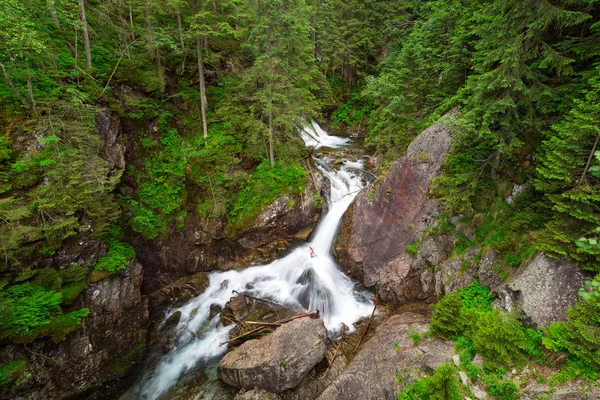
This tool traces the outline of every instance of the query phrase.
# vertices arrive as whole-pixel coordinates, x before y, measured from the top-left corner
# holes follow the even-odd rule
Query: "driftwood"
[[[263,325],[255,329],[240,335],[220,344],[220,346],[230,343],[247,336],[251,334],[265,329],[269,327],[276,326],[280,326],[285,323],[289,322],[293,320],[305,317],[309,317],[312,319],[316,319],[320,317],[319,311],[310,311],[277,321],[269,323],[267,322],[260,322],[246,321],[245,324]]]
[[[333,364],[336,359],[338,353],[340,349],[343,344],[345,329],[343,329],[347,326],[343,325],[342,328],[342,335],[339,343],[337,346],[333,356],[326,370],[323,375],[324,376],[326,376],[329,370]]]
[[[373,299],[374,303],[374,307],[371,315],[364,329],[359,341],[353,351],[354,354],[358,349],[364,339],[365,336],[371,323],[377,308],[379,304],[376,297]]]

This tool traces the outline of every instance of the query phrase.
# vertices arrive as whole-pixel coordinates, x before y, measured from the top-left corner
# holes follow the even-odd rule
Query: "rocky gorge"
[[[525,322],[536,329],[565,318],[566,309],[573,303],[587,276],[572,263],[538,254],[508,276],[502,272],[498,255],[491,249],[473,249],[458,257],[452,255],[457,232],[468,236],[473,227],[455,220],[456,232],[431,235],[444,207],[429,195],[431,182],[440,174],[452,143],[453,117],[452,113],[420,133],[385,175],[363,188],[369,178],[360,174],[359,158],[346,163],[341,170],[363,182],[358,186],[348,186],[347,211],[340,209],[341,227],[332,249],[326,244],[335,238],[336,224],[322,238],[315,229],[322,207],[311,199],[315,190],[328,199],[327,212],[335,208],[331,190],[326,183],[331,170],[324,169],[290,208],[290,197],[278,198],[233,238],[227,236],[220,220],[205,221],[192,212],[181,230],[171,229],[167,238],[151,242],[139,237],[132,239],[138,257],[125,270],[110,276],[96,276],[75,305],[91,309],[81,328],[58,344],[36,342],[29,347],[10,346],[1,352],[2,360],[24,358],[32,366],[16,392],[0,392],[2,398],[36,399],[51,398],[102,398],[115,396],[132,381],[122,378],[131,372],[160,368],[163,357],[176,351],[189,361],[165,389],[146,379],[137,384],[153,390],[127,391],[123,398],[308,399],[394,399],[403,388],[449,361],[458,365],[454,342],[437,338],[414,340],[427,334],[431,311],[417,305],[431,303],[478,280],[498,295],[497,306],[522,312]],[[241,278],[239,267],[262,263],[266,265],[288,250],[292,243],[311,240],[290,253],[303,252],[292,264],[312,262],[308,249],[325,258],[332,250],[343,270],[376,296],[380,312],[368,318],[373,307],[368,292],[354,293],[354,284],[334,274],[335,285],[348,286],[344,299],[355,312],[348,317],[336,313],[344,307],[333,299],[339,295],[310,275],[319,273],[310,267],[289,282],[307,284],[306,291],[295,293],[295,310],[275,290],[261,288],[261,281],[285,282],[280,276]],[[124,169],[128,155],[120,119],[106,110],[97,116],[97,132],[103,139],[103,156],[110,162],[112,174]],[[107,251],[101,242],[82,237],[47,262],[62,264],[77,262],[93,264]],[[270,328],[242,343],[234,341],[251,330],[231,330],[231,320],[237,329],[250,323]],[[308,311],[319,310],[319,314],[279,323],[298,314],[298,307]],[[477,398],[486,398],[486,392],[467,380],[465,384]],[[204,362],[220,357],[225,351],[220,342],[234,340],[218,365]],[[205,340],[202,351],[188,347]],[[272,264],[287,274],[285,265]],[[406,248],[418,242],[416,250]],[[208,367],[203,372],[197,364]],[[215,334],[206,336],[211,328]]]

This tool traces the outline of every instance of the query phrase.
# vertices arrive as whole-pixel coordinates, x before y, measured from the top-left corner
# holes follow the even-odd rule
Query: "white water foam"
[[[337,148],[350,144],[351,139],[330,135],[321,128],[314,120],[310,124],[306,124],[298,131],[306,146],[320,148],[322,147]]]
[[[176,312],[182,313],[177,328],[179,336],[177,346],[160,361],[152,374],[146,376],[132,395],[146,399],[155,399],[169,391],[184,374],[224,354],[227,347],[221,344],[227,341],[231,327],[218,327],[219,315],[210,318],[210,305],[224,306],[233,295],[231,291],[250,292],[261,298],[268,298],[279,303],[307,310],[319,310],[326,326],[331,333],[339,331],[343,323],[352,330],[354,322],[369,315],[372,310],[372,305],[366,294],[355,290],[355,284],[340,270],[331,253],[332,245],[342,216],[358,192],[363,186],[361,177],[357,169],[362,169],[362,162],[346,162],[338,171],[332,170],[328,159],[321,159],[318,163],[318,169],[331,181],[331,195],[329,211],[321,220],[312,239],[292,251],[288,255],[269,264],[251,267],[246,269],[211,273],[209,287],[205,292],[182,307],[171,311],[165,319]]]

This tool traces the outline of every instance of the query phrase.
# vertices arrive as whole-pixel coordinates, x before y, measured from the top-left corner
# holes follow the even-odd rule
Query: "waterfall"
[[[181,316],[177,327],[178,339],[176,347],[160,361],[153,372],[146,376],[131,395],[147,399],[155,399],[169,391],[185,373],[197,368],[223,355],[228,347],[219,344],[227,341],[231,327],[218,326],[219,315],[210,317],[211,305],[225,306],[232,296],[232,291],[249,292],[260,298],[267,298],[280,303],[311,311],[318,310],[328,330],[332,333],[339,331],[343,323],[352,330],[354,322],[369,315],[373,308],[366,293],[355,290],[355,284],[341,271],[331,253],[333,242],[343,214],[363,185],[360,173],[362,162],[345,162],[337,170],[332,167],[331,159],[321,158],[317,163],[319,170],[330,181],[331,189],[328,212],[321,219],[310,241],[299,246],[287,255],[268,264],[250,267],[245,269],[210,273],[209,286],[204,293],[181,307],[170,311],[165,319],[177,311]],[[347,139],[328,135],[314,122],[302,132],[310,130],[321,143],[317,143],[311,135],[301,134],[307,145],[338,147],[348,143]]]

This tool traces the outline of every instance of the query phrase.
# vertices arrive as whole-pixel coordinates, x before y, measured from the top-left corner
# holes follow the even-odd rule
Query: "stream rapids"
[[[194,370],[212,367],[213,376],[217,360],[226,353],[229,332],[233,326],[219,326],[219,314],[211,317],[211,306],[224,307],[233,295],[233,291],[244,292],[282,304],[308,311],[318,310],[330,334],[335,336],[345,324],[352,331],[353,324],[362,318],[369,316],[373,307],[368,292],[357,290],[353,281],[342,272],[332,254],[332,246],[343,215],[364,184],[362,161],[344,161],[341,165],[328,156],[315,157],[318,169],[330,183],[330,195],[328,201],[328,211],[321,218],[310,240],[298,246],[283,257],[268,264],[249,267],[245,269],[211,273],[209,277],[210,283],[206,291],[180,308],[171,309],[166,313],[164,321],[178,311],[181,315],[176,329],[177,338],[175,347],[160,360],[152,370],[146,371],[136,385],[120,398],[154,400],[169,393],[181,377]],[[317,148],[326,147],[334,149],[350,145],[350,139],[328,135],[313,121],[299,132],[306,145]]]

